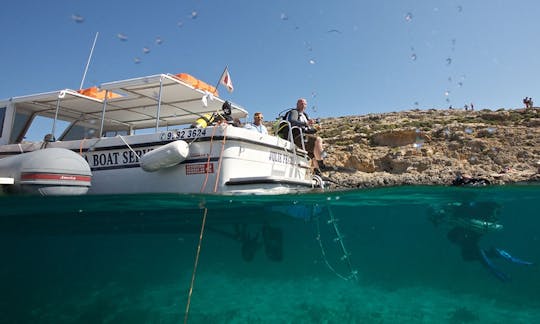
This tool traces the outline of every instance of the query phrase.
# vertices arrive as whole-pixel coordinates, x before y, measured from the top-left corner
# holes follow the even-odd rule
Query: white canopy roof
[[[11,102],[15,104],[17,109],[53,118],[59,104],[58,118],[71,122],[78,121],[82,123],[101,121],[102,112],[105,106],[105,116],[104,129],[108,130],[127,129],[125,128],[138,129],[155,127],[159,109],[159,126],[190,124],[204,114],[216,112],[220,112],[224,100],[214,96],[208,92],[196,88],[173,75],[167,74],[161,74],[150,76],[101,84],[100,89],[119,95],[105,100],[85,95],[70,89],[27,96],[11,98]],[[247,111],[232,102],[232,113],[234,118],[243,118],[247,116]],[[103,94],[100,98],[105,98]]]

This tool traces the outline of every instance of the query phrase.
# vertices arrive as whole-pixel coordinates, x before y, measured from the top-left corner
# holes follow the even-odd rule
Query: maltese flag
[[[221,77],[220,82],[223,85],[227,88],[228,92],[233,92],[234,89],[230,75],[227,67],[226,67]]]

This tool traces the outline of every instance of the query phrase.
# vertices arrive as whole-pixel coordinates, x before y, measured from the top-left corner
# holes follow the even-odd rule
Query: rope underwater
[[[184,324],[186,324],[188,320],[189,313],[191,300],[194,284],[197,269],[199,260],[200,253],[204,232],[208,209],[205,206],[202,222],[201,228],[197,250],[195,259],[194,264],[190,286],[188,294],[188,298],[184,317]]]

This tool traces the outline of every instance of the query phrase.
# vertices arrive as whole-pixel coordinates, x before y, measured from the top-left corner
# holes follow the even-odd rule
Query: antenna
[[[93,53],[94,48],[96,44],[97,39],[99,34],[99,32],[96,32],[96,34],[93,43],[88,59],[84,72],[79,89],[79,90],[82,89],[85,79],[88,69]]]

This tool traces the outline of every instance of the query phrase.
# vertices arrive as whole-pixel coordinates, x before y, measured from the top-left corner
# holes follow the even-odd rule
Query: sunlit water
[[[206,221],[187,319],[191,323],[530,323],[540,319],[540,273],[537,265],[524,266],[492,258],[493,263],[512,279],[503,283],[478,261],[463,261],[459,247],[446,237],[453,225],[433,222],[433,212],[458,204],[470,207],[471,214],[489,214],[476,207],[496,205],[499,210],[498,222],[505,227],[502,231],[485,234],[479,241],[480,248],[499,247],[524,260],[540,263],[540,221],[538,217],[539,186],[507,186],[482,188],[427,187],[403,187],[297,195],[270,196],[143,195],[63,197],[0,197],[0,248],[2,259],[0,270],[0,323],[180,323],[184,321],[202,221],[206,213]],[[340,243],[338,231],[342,236],[343,248]]]

